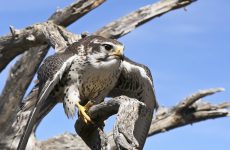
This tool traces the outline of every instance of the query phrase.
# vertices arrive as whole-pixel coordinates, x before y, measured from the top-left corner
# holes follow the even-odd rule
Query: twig
[[[182,111],[190,106],[198,100],[209,95],[215,94],[215,93],[224,91],[224,89],[222,88],[215,88],[213,89],[201,90],[198,92],[192,95],[187,97],[183,100],[176,106],[175,111],[178,112]]]

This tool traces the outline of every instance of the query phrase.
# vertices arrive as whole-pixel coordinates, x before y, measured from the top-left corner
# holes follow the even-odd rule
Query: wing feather
[[[41,107],[45,101],[48,97],[52,90],[54,89],[55,85],[57,85],[62,78],[63,74],[69,69],[72,63],[77,57],[77,55],[75,55],[70,57],[60,66],[60,67],[53,76],[48,78],[42,86],[41,86],[42,88],[39,95],[38,100],[32,112],[31,113],[28,121],[26,127],[19,144],[17,150],[20,150],[25,149],[27,142],[31,133],[33,129],[34,124],[36,123],[36,119]]]
[[[158,106],[155,95],[155,93],[153,85],[153,81],[151,73],[149,69],[145,65],[139,64],[125,57],[123,62],[122,63],[122,69],[121,74],[118,80],[117,84],[114,88],[109,94],[109,97],[114,97],[122,95],[125,95],[132,98],[135,98],[143,102],[149,107],[155,110]]]

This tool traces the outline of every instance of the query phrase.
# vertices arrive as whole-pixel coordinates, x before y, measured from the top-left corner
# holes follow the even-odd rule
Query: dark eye
[[[113,49],[113,46],[108,44],[103,44],[102,46],[108,51]]]

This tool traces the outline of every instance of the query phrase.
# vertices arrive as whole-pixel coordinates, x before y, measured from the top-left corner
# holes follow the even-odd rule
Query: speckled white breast
[[[115,59],[108,62],[100,62],[88,63],[82,62],[80,66],[79,63],[73,64],[72,65],[70,69],[69,75],[74,81],[79,90],[80,98],[82,101],[86,101],[90,100],[95,102],[96,103],[100,103],[111,90],[112,90],[116,83],[120,75],[121,69],[121,61],[117,59]]]

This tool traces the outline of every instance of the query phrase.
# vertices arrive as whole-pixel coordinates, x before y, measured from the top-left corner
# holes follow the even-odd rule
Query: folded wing
[[[139,64],[125,57],[123,62],[122,63],[122,69],[120,77],[118,80],[117,84],[114,89],[110,92],[108,96],[110,97],[114,97],[122,95],[125,95],[129,97],[138,99],[140,101],[144,102],[149,108],[154,109],[158,107],[158,105],[156,100],[155,93],[153,85],[153,81],[151,73],[149,69],[145,66],[141,64]]]
[[[77,59],[77,55],[66,55],[56,54],[46,59],[45,61],[39,70],[38,74],[39,74],[40,79],[39,80],[39,94],[38,99],[32,112],[31,113],[24,132],[22,136],[18,146],[17,150],[25,149],[27,142],[32,131],[37,118],[41,108],[50,94],[54,88],[60,81],[62,79],[63,75],[70,67],[75,58],[76,59]]]

